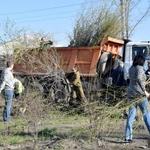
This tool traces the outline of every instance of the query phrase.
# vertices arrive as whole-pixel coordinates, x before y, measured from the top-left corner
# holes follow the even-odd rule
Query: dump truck
[[[39,51],[34,49],[32,52],[32,50],[27,54],[23,55],[24,58],[19,58],[19,63],[15,63],[14,73],[19,74],[36,75],[40,75],[49,73],[49,69],[43,67],[42,64],[45,63],[50,66],[53,67],[52,70],[56,67],[55,64],[56,63],[67,73],[71,72],[73,67],[77,67],[82,77],[83,76],[94,76],[98,73],[104,76],[106,67],[108,66],[113,67],[108,64],[110,58],[113,62],[110,63],[112,63],[113,66],[119,52],[119,48],[123,46],[124,42],[124,41],[116,39],[109,37],[107,37],[102,41],[100,46],[86,47],[52,47],[48,49],[46,49],[46,52],[41,50]],[[40,63],[37,62],[40,61]]]
[[[25,84],[35,87],[35,89],[39,89],[39,91],[45,95],[49,95],[53,100],[58,101],[63,101],[67,102],[70,98],[71,89],[68,80],[66,76],[67,75],[72,72],[72,67],[76,67],[79,71],[83,82],[91,84],[96,77],[96,84],[101,82],[99,81],[111,75],[111,71],[112,71],[120,49],[124,45],[124,41],[109,37],[106,38],[104,38],[99,46],[85,47],[52,47],[44,50],[38,49],[40,48],[35,49],[31,49],[27,51],[24,51],[21,55],[17,57],[14,68],[14,75],[22,78],[25,80]],[[100,86],[96,86],[96,90]]]

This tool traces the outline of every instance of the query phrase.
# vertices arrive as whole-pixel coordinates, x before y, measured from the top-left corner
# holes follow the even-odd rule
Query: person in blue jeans
[[[5,99],[5,104],[3,114],[3,121],[11,122],[10,116],[11,114],[12,101],[13,97],[14,83],[14,79],[12,71],[13,69],[14,63],[12,61],[8,61],[7,63],[7,67],[2,70],[1,77],[0,92],[1,94],[1,91]]]
[[[150,95],[146,90],[145,85],[146,80],[146,76],[144,71],[143,66],[145,62],[145,58],[141,55],[136,55],[133,61],[133,65],[130,67],[129,72],[129,76],[130,82],[127,91],[127,95],[129,103],[134,104],[130,106],[129,111],[129,112],[126,124],[125,135],[125,141],[130,142],[132,142],[132,126],[135,119],[136,114],[136,110],[138,106],[141,110],[143,114],[144,121],[149,132],[150,134],[150,117],[148,109],[148,99]]]

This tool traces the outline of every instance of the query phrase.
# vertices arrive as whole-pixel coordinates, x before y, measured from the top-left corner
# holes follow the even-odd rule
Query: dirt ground
[[[137,150],[146,149],[150,149],[150,145],[148,145],[148,141],[150,141],[150,137],[146,127],[142,119],[137,121],[136,120],[134,121],[133,130],[133,142],[131,143],[125,142],[124,139],[125,131],[124,133],[125,128],[126,120],[127,119],[122,120],[122,124],[120,124],[120,128],[116,133],[116,131],[111,133],[107,135],[104,134],[102,138],[98,140],[99,144],[99,147],[104,150],[112,150],[110,149],[119,150]]]
[[[118,133],[114,133],[114,134],[104,138],[104,140],[100,141],[99,141],[101,145],[100,147],[105,150],[117,149],[118,150],[136,150],[145,149],[149,149],[148,146],[148,135],[147,133],[143,134],[145,133],[140,133],[134,134],[134,138],[133,141],[134,139],[133,143],[126,143],[122,138],[121,140],[120,135],[123,134],[124,136],[124,132],[120,132]]]
[[[73,138],[59,139],[61,140],[51,141],[47,146],[47,148],[51,149],[55,149],[55,146],[60,144],[61,145],[60,149],[62,148],[68,150],[110,150],[135,150],[150,149],[150,144],[148,147],[148,139],[150,142],[150,137],[147,130],[145,125],[142,119],[140,120],[135,121],[134,125],[133,126],[133,141],[132,143],[128,143],[124,141],[124,133],[126,121],[126,119],[122,119],[120,123],[118,125],[120,126],[118,131],[110,131],[110,133],[106,132],[102,133],[102,136],[92,140],[85,140],[84,137],[76,138],[78,139]],[[60,127],[65,130],[68,129],[70,130],[78,126],[74,124],[70,124],[68,125],[58,125],[58,127]]]
[[[141,115],[139,119],[134,121],[133,132],[133,143],[126,143],[124,140],[124,134],[125,129],[126,119],[121,118],[115,121],[116,123],[113,122],[113,126],[109,125],[107,128],[111,130],[107,130],[103,131],[99,136],[95,137],[90,135],[92,133],[84,129],[90,124],[89,115],[85,115],[85,116],[81,114],[77,115],[71,115],[64,112],[58,111],[51,111],[46,115],[40,114],[39,118],[37,118],[38,122],[31,121],[30,119],[34,120],[33,115],[31,118],[31,114],[25,114],[22,116],[13,116],[14,123],[9,125],[5,124],[0,120],[0,150],[40,150],[44,150],[48,149],[53,150],[135,150],[150,149],[148,145],[148,140],[150,137],[147,130]],[[52,129],[57,128],[57,135],[55,132],[51,138],[45,138],[39,139],[37,135],[38,132],[45,129]],[[18,138],[22,137],[25,139],[15,144],[10,144],[7,140],[10,138],[14,137],[14,132]],[[4,130],[9,130],[10,134],[3,136]],[[27,135],[29,138],[27,141],[26,138]],[[37,116],[36,112],[34,116]],[[34,133],[36,129],[36,134]],[[105,130],[105,125],[104,128]]]
[[[135,150],[150,149],[149,147],[148,149],[148,141],[149,135],[147,130],[142,120],[133,129],[133,143],[126,143],[124,140],[124,132],[125,124],[126,120],[122,120],[119,125],[120,125],[119,130],[114,132],[110,131],[110,133],[105,133],[104,131],[101,137],[90,139],[86,139],[86,137],[77,135],[75,136],[62,134],[60,134],[64,136],[58,136],[60,135],[55,136],[51,139],[47,140],[39,140],[25,141],[25,142],[21,144],[11,145],[7,145],[7,148],[11,150],[28,149],[37,149],[41,150],[45,149],[58,150]],[[76,119],[74,120],[73,120],[69,123],[65,123],[46,125],[50,129],[55,128],[53,127],[58,128],[61,133],[71,133],[75,128],[80,127],[85,125],[85,122],[80,124],[77,124]],[[0,145],[0,150],[5,150],[4,145]],[[137,123],[135,120],[135,124]]]

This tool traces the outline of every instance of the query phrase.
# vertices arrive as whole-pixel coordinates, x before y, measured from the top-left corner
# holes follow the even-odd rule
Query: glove
[[[49,44],[52,45],[54,43],[50,40],[49,39]]]

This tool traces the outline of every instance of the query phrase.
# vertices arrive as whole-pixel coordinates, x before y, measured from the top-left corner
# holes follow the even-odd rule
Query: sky
[[[6,0],[1,2],[0,9],[0,23],[4,23],[4,20],[8,19],[15,22],[17,27],[21,28],[24,27],[25,29],[35,31],[35,32],[41,30],[46,32],[44,33],[51,33],[53,36],[54,40],[55,40],[61,45],[66,46],[69,44],[68,39],[68,34],[71,34],[73,30],[74,24],[77,17],[78,13],[82,8],[83,5],[88,5],[91,0],[37,0]],[[141,22],[134,32],[133,36],[131,38],[132,41],[150,41],[150,27],[149,29],[150,21],[150,17],[145,19],[145,20]],[[149,2],[149,0],[142,0],[142,3],[137,10],[138,12],[147,8],[147,2]],[[135,19],[137,19],[139,15],[135,13]],[[97,0],[92,0],[96,3]]]

